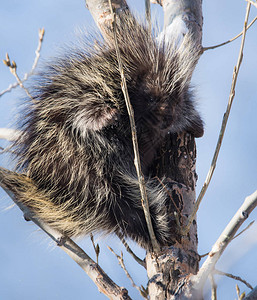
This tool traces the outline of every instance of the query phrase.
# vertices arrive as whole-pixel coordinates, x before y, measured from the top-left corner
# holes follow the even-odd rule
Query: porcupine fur
[[[136,173],[129,120],[120,83],[120,76],[115,49],[112,45],[100,41],[68,53],[52,62],[37,76],[30,92],[34,100],[28,100],[22,128],[23,133],[15,145],[19,160],[17,169],[21,171],[31,179],[33,188],[29,187],[18,198],[32,209],[42,220],[69,236],[75,236],[97,232],[114,233],[133,239],[145,248],[152,247],[141,203],[141,198]],[[131,18],[126,18],[117,26],[118,46],[121,54],[130,100],[134,110],[142,169],[146,180],[146,187],[152,221],[156,237],[160,245],[169,244],[171,232],[169,228],[170,216],[167,210],[167,201],[171,200],[158,180],[153,178],[149,171],[157,150],[166,134],[186,131],[199,138],[203,133],[203,124],[194,104],[189,85],[193,68],[198,57],[198,53],[188,38],[182,52],[179,47],[157,42],[154,36],[150,36],[146,28]]]

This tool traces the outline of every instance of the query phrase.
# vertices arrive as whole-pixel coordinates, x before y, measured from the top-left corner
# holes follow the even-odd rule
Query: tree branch
[[[91,240],[96,256],[96,263],[99,264],[99,260],[100,248],[99,244],[97,242],[97,245],[95,245],[93,234],[91,232],[90,236]]]
[[[217,286],[215,281],[214,278],[213,274],[212,274],[208,277],[210,278],[211,286],[211,300],[217,300]]]
[[[213,272],[213,274],[215,274],[228,277],[229,278],[239,281],[243,283],[249,288],[253,290],[253,287],[245,280],[238,276],[236,276],[232,274],[228,273],[215,269]]]
[[[38,46],[35,52],[36,55],[31,69],[30,72],[25,74],[22,80],[20,80],[22,84],[33,74],[36,67],[38,63],[40,57],[40,53],[42,45],[43,39],[45,32],[44,28],[40,29],[39,30],[39,39]],[[11,84],[9,87],[1,92],[0,93],[0,97],[4,95],[5,93],[9,92],[14,88],[15,88],[20,85],[22,85],[18,82]]]
[[[251,227],[254,223],[254,221],[253,221],[251,222],[250,223],[250,224],[236,235],[232,238],[235,239],[242,234]]]
[[[60,232],[52,228],[37,217],[29,208],[22,204],[16,196],[15,191],[10,187],[12,186],[8,177],[23,176],[25,181],[25,175],[21,175],[7,170],[0,167],[0,185],[10,197],[24,213],[24,219],[32,221],[39,227],[65,252],[83,269],[96,285],[98,287],[99,291],[106,295],[110,299],[120,300],[122,299],[126,300],[131,299],[128,295],[128,293],[126,289],[120,287],[110,279],[106,273],[100,268],[100,266],[91,259],[75,242]]]
[[[239,286],[236,284],[236,290],[238,298],[238,300],[243,300],[245,297],[245,292],[244,292],[241,294]]]
[[[147,299],[147,294],[145,292],[145,288],[143,291],[139,286],[138,287],[135,283],[133,279],[127,270],[125,265],[124,262],[123,258],[123,254],[121,251],[121,255],[116,254],[112,248],[108,246],[108,248],[116,257],[121,267],[124,271],[126,275],[131,282],[132,286],[138,290],[140,294],[143,298]]]
[[[26,93],[29,97],[34,103],[34,99],[33,98],[27,89],[23,84],[17,73],[17,66],[15,62],[15,61],[10,62],[9,56],[7,52],[6,55],[6,60],[3,60],[4,64],[8,67],[9,67],[10,72],[13,74],[17,81],[17,82],[20,86],[20,87],[24,89]]]
[[[201,290],[203,287],[207,278],[214,269],[217,262],[224,251],[230,242],[233,238],[237,231],[252,211],[257,205],[257,190],[254,193],[246,198],[244,202],[222,233],[212,248],[206,260],[197,274],[191,278],[193,285],[196,290]]]
[[[190,32],[194,41],[196,45],[201,45],[202,37],[202,26],[203,22],[201,4],[202,6],[202,1],[198,0],[179,0],[156,0],[163,7],[164,17],[164,30],[160,37],[160,38],[164,38],[168,42],[173,40],[178,43],[183,40],[186,33]],[[156,1],[153,2],[156,3]]]
[[[223,46],[235,40],[240,37],[243,33],[245,31],[242,31],[242,32],[233,38],[227,41],[220,44],[214,46],[204,47],[202,49],[203,52],[207,50],[215,49],[219,47]],[[257,15],[249,24],[246,29],[247,30],[252,26],[257,19]]]
[[[108,0],[85,0],[86,4],[86,6],[89,10],[95,22],[100,30],[100,31],[105,38],[108,43],[109,40],[109,34],[108,30],[111,26],[112,17],[110,9]],[[122,14],[126,11],[129,11],[128,4],[127,6],[126,0],[112,0],[112,4],[115,9],[115,13],[118,15]]]
[[[0,139],[4,139],[10,141],[15,141],[17,139],[21,132],[17,130],[8,128],[0,128]]]
[[[117,235],[121,241],[125,248],[128,253],[133,257],[136,262],[145,268],[146,268],[146,265],[145,260],[140,259],[132,250],[129,246],[128,244],[122,235],[118,233]]]

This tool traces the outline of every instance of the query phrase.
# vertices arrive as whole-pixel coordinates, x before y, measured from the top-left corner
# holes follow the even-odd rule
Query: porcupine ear
[[[77,111],[75,119],[73,121],[73,125],[74,129],[79,130],[82,135],[88,130],[99,131],[106,127],[107,127],[115,123],[118,119],[118,109],[111,106],[105,103],[99,103],[98,99],[94,99],[94,101],[88,101],[88,98],[84,105],[81,103],[79,108]]]

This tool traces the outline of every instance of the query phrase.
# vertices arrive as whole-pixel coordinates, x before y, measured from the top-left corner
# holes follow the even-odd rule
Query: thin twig
[[[215,281],[214,278],[213,274],[212,274],[208,277],[210,278],[211,286],[211,300],[217,300],[217,286]]]
[[[192,223],[199,208],[201,202],[209,185],[213,175],[220,150],[224,135],[226,127],[230,113],[231,108],[235,94],[235,89],[238,75],[241,64],[243,57],[243,51],[245,40],[247,24],[249,16],[250,8],[251,4],[249,2],[247,5],[245,18],[244,23],[242,38],[237,64],[234,68],[231,87],[227,108],[223,118],[219,136],[210,168],[202,188],[196,202],[194,211],[190,216],[188,223],[183,232],[183,235],[186,235],[189,231]]]
[[[40,57],[40,53],[41,49],[44,36],[45,32],[45,29],[43,28],[41,29],[39,29],[39,39],[38,46],[35,52],[36,56],[35,57],[34,62],[32,66],[32,68],[30,72],[31,73],[33,73],[38,63]]]
[[[31,69],[29,73],[25,73],[25,74],[22,80],[19,80],[23,83],[32,75],[38,63],[40,57],[40,53],[42,46],[43,39],[45,31],[43,27],[42,29],[39,29],[39,40],[37,48],[35,52],[36,55]],[[19,82],[16,82],[12,84],[6,89],[1,92],[0,93],[0,97],[4,95],[5,93],[9,92],[13,89],[20,85]]]
[[[203,53],[204,51],[214,49],[225,45],[235,40],[240,37],[243,33],[243,30],[242,32],[233,38],[227,41],[217,45],[208,47],[203,47],[202,49]],[[257,15],[249,24],[246,29],[247,30],[252,26],[257,19]]]
[[[200,257],[201,259],[209,255],[209,252],[206,253],[202,255],[200,255]]]
[[[146,268],[146,264],[144,260],[140,259],[132,250],[127,243],[122,235],[118,233],[116,233],[119,239],[120,239],[124,246],[127,252],[134,258],[136,262],[145,268]]]
[[[108,246],[108,249],[115,255],[118,260],[119,263],[121,267],[124,271],[126,275],[129,279],[130,280],[133,287],[135,288],[139,291],[140,295],[147,299],[147,295],[145,293],[145,288],[143,291],[139,286],[138,287],[135,283],[133,279],[127,270],[125,266],[123,258],[123,254],[121,250],[121,255],[116,254],[112,248]]]
[[[34,99],[33,98],[26,87],[24,86],[17,73],[17,66],[15,65],[14,67],[10,67],[10,70],[11,72],[15,77],[17,81],[21,88],[23,88],[28,96],[30,97],[33,102],[34,102]]]
[[[216,269],[212,272],[215,274],[228,277],[241,282],[245,284],[246,286],[252,290],[253,288],[247,281],[238,276],[233,275],[229,273],[227,273]]]
[[[8,53],[6,53],[6,58],[7,59],[3,60],[4,64],[8,67],[10,71],[15,77],[17,81],[21,88],[23,88],[27,94],[31,99],[34,103],[34,100],[30,93],[29,92],[23,84],[17,73],[17,65],[15,61],[12,61],[11,63]]]
[[[254,224],[254,221],[252,221],[248,226],[236,235],[232,238],[235,239],[247,230]]]
[[[243,300],[245,297],[245,292],[244,292],[241,294],[239,286],[236,284],[236,290],[238,298],[238,300]]]
[[[254,223],[254,221],[252,221],[248,226],[232,238],[233,241],[235,239],[251,227]],[[201,255],[200,256],[201,259],[209,255],[209,252],[206,253]]]
[[[72,240],[68,237],[63,235],[62,233],[45,223],[36,216],[29,208],[19,201],[15,192],[15,187],[12,188],[7,178],[9,176],[22,176],[23,180],[25,180],[25,175],[20,175],[2,168],[0,168],[0,185],[21,210],[23,211],[25,219],[33,221],[36,225],[44,231],[52,240],[74,260],[87,274],[93,281],[97,286],[100,292],[104,293],[108,298],[117,300],[124,299],[131,299],[128,295],[127,290],[118,286],[117,284],[113,282],[109,276],[100,268],[98,264],[94,261]]]
[[[213,270],[217,262],[226,248],[233,238],[240,227],[247,218],[252,211],[257,205],[257,189],[254,193],[247,197],[244,202],[229,223],[213,246],[207,258],[198,272],[196,276],[192,276],[193,287],[197,290],[201,290],[207,278]]]
[[[145,182],[141,167],[137,137],[135,121],[133,108],[130,102],[123,66],[117,40],[116,19],[116,15],[113,11],[111,0],[108,0],[112,17],[112,27],[114,38],[116,53],[117,58],[121,77],[121,86],[125,101],[130,121],[132,138],[134,154],[135,155],[134,162],[136,169],[140,189],[142,205],[149,233],[153,248],[154,252],[159,253],[160,249],[159,245],[156,239],[152,224],[146,190]]]
[[[97,264],[99,264],[99,260],[100,248],[98,242],[96,246],[95,244],[93,235],[91,232],[90,236],[91,240],[96,256],[96,260]]]
[[[240,297],[240,289],[238,285],[236,283],[236,289],[238,300]]]

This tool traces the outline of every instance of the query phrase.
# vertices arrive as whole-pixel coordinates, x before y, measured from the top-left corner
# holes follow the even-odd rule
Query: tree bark
[[[196,153],[195,142],[191,135],[182,132],[181,134],[168,136],[160,151],[159,157],[156,161],[156,174],[159,178],[166,177],[165,184],[169,186],[169,192],[172,198],[171,203],[171,207],[175,212],[178,208],[177,216],[177,220],[174,220],[171,230],[173,232],[174,244],[171,246],[163,248],[161,253],[158,257],[148,251],[146,259],[147,270],[149,281],[148,290],[149,288],[150,299],[179,299],[184,293],[183,287],[187,281],[187,277],[191,274],[196,274],[198,270],[199,256],[197,253],[197,248],[198,242],[196,221],[193,222],[189,232],[186,236],[182,236],[180,231],[187,223],[188,216],[192,213],[195,200],[195,185],[197,178],[195,171]]]
[[[156,257],[153,253],[147,253],[146,261],[149,280],[149,291],[150,299],[200,299],[201,295],[196,291],[192,290],[191,285],[188,280],[191,274],[196,274],[199,268],[199,256],[197,252],[198,239],[197,236],[197,224],[195,219],[186,237],[181,235],[181,229],[187,225],[188,216],[192,214],[194,208],[195,198],[195,188],[197,177],[195,170],[196,160],[196,151],[194,138],[185,132],[180,134],[167,136],[166,140],[163,144],[155,165],[155,174],[160,178],[166,177],[166,182],[169,186],[169,192],[178,209],[178,221],[174,220],[174,225],[171,229],[174,233],[174,245],[165,248],[160,256]],[[196,45],[201,47],[202,35],[202,9],[200,0],[183,0],[179,1],[169,0],[162,0],[162,4],[164,12],[164,29],[165,39],[169,40],[174,39],[180,41],[183,37],[185,33],[190,32]],[[176,210],[172,202],[173,209]]]
[[[109,37],[108,30],[111,26],[112,17],[108,0],[85,0],[86,4],[86,6],[89,10],[94,20],[103,36],[105,37],[106,41],[109,41]],[[126,2],[126,0],[112,0],[112,5],[115,10],[115,13],[118,15],[122,14],[127,11],[128,11],[128,6]]]

